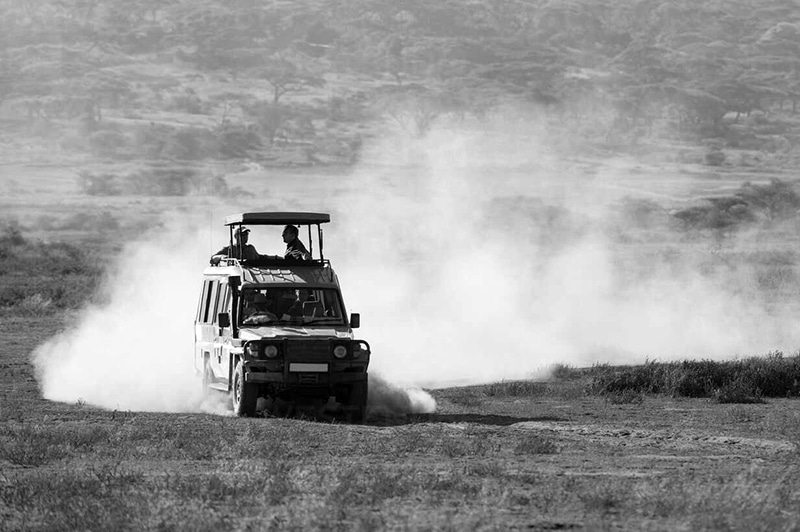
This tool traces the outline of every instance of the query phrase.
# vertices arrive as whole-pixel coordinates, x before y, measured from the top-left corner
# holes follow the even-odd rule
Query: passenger
[[[226,246],[212,256],[209,262],[213,265],[217,265],[222,258],[230,257],[239,259],[252,260],[262,258],[253,245],[247,243],[250,230],[243,226],[239,226],[234,232],[235,244],[231,247],[230,245]]]
[[[286,225],[282,233],[283,240],[287,245],[284,258],[288,259],[305,260],[312,260],[311,254],[307,250],[303,243],[299,240],[298,236],[299,232],[297,227],[292,225]]]
[[[283,320],[300,319],[304,317],[303,308],[303,304],[310,298],[310,291],[303,289],[297,290],[295,302],[285,311],[281,318]]]

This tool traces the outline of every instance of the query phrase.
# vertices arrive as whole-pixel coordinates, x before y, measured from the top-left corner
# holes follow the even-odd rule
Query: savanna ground
[[[50,289],[47,271],[39,278],[28,279],[27,294],[2,309],[3,339],[0,349],[0,515],[3,530],[38,530],[403,529],[504,530],[508,529],[797,530],[800,525],[800,402],[791,398],[761,397],[759,387],[723,399],[718,388],[701,397],[688,398],[648,382],[603,380],[607,366],[584,372],[565,366],[549,382],[508,382],[431,391],[439,406],[433,415],[398,415],[372,410],[366,424],[357,426],[300,419],[243,419],[207,414],[173,414],[99,410],[84,403],[58,404],[41,398],[30,357],[32,349],[67,324],[86,293]],[[16,230],[6,228],[4,249],[44,247],[47,234],[92,252],[100,262],[119,248],[114,238],[98,236],[96,213],[106,212],[105,230],[124,239],[146,225],[166,203],[203,204],[200,198],[99,198],[83,196],[63,180],[25,181],[32,189],[4,196],[4,208],[22,223]],[[794,261],[760,263],[755,255],[739,255],[770,279],[779,274],[777,290],[794,290]],[[71,278],[88,290],[96,273],[90,265],[73,260],[74,272],[57,272],[60,285]],[[668,193],[692,195],[709,183],[685,177],[689,189],[670,188]],[[776,238],[786,254],[792,240]],[[8,267],[3,282],[16,282]],[[785,395],[797,396],[796,382]]]
[[[374,411],[363,427],[298,419],[243,419],[205,414],[169,414],[98,410],[87,405],[54,403],[41,399],[28,357],[31,345],[53,328],[53,318],[4,318],[0,391],[0,516],[4,530],[231,530],[515,529],[796,530],[800,521],[800,403],[794,399],[775,399],[753,404],[724,404],[705,398],[672,398],[664,394],[593,394],[597,374],[564,368],[548,383],[510,382],[433,391],[439,410],[429,415],[385,415]]]

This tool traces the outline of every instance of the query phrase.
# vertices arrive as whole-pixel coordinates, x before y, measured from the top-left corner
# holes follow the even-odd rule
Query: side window
[[[196,321],[201,322],[205,322],[205,317],[207,310],[207,301],[209,290],[210,281],[206,280],[203,283],[203,288],[200,300],[199,300],[196,318]]]
[[[219,302],[218,306],[217,313],[229,312],[229,288],[227,284],[221,284]]]
[[[210,308],[214,302],[212,298],[214,290],[214,281],[207,281],[207,287],[204,298],[204,303],[203,316],[202,323],[209,323]]]
[[[221,283],[215,280],[212,284],[211,290],[212,294],[211,300],[210,311],[207,322],[211,323],[216,323],[217,319],[217,315],[220,299],[220,293]]]

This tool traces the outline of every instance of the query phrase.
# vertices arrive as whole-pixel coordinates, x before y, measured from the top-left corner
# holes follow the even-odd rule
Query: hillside
[[[253,161],[265,166],[354,164],[365,141],[380,132],[388,122],[414,136],[425,135],[433,126],[480,122],[510,106],[536,109],[555,140],[562,136],[602,151],[677,152],[676,145],[693,147],[688,159],[713,165],[781,166],[796,161],[800,130],[800,6],[794,0],[703,2],[658,0],[545,2],[452,0],[441,2],[372,0],[272,2],[70,0],[34,2],[3,0],[0,47],[0,148],[4,160],[71,163],[81,166],[126,162],[128,173],[142,167]]]

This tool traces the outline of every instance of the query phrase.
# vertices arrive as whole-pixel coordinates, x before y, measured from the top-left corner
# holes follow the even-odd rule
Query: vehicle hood
[[[299,337],[328,338],[333,337],[347,339],[353,339],[353,333],[345,327],[316,327],[290,326],[283,327],[265,326],[259,327],[244,327],[240,329],[239,335],[240,339],[245,341],[276,337]]]

